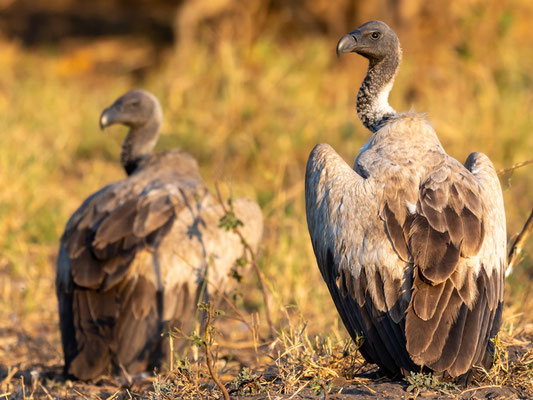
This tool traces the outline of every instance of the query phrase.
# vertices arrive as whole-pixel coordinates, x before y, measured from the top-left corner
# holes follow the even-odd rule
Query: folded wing
[[[365,336],[365,342],[361,350],[367,359],[378,364],[392,375],[418,369],[423,366],[458,377],[477,364],[487,365],[491,345],[489,341],[499,329],[503,296],[503,275],[505,268],[505,220],[500,186],[494,169],[487,157],[475,152],[467,159],[466,168],[448,156],[429,170],[418,186],[411,176],[396,176],[388,178],[383,186],[376,185],[371,176],[363,178],[354,171],[327,145],[318,145],[310,155],[306,175],[306,207],[309,230],[320,269],[343,321],[352,337]]]

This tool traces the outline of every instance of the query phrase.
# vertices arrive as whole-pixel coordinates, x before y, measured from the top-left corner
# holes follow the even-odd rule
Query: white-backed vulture
[[[162,118],[161,106],[155,96],[143,90],[131,90],[103,111],[100,120],[101,128],[114,124],[123,124],[130,128],[122,147],[121,162],[128,175],[124,180],[110,184],[88,197],[69,219],[61,240],[57,266],[56,287],[59,304],[60,326],[65,359],[65,374],[84,380],[95,378],[103,373],[132,374],[151,369],[159,365],[166,349],[162,342],[162,333],[177,326],[187,335],[194,321],[200,289],[207,275],[206,294],[213,293],[215,287],[223,291],[231,290],[234,280],[229,275],[237,260],[244,255],[243,243],[237,234],[219,227],[219,220],[224,214],[223,208],[202,182],[196,161],[186,152],[175,150],[151,154],[159,135]],[[257,204],[247,199],[235,199],[232,204],[235,214],[245,225],[239,229],[251,248],[256,250],[262,233],[262,214]]]
[[[308,160],[305,186],[307,222],[318,265],[340,315],[352,339],[363,336],[362,355],[390,376],[408,375],[410,371],[432,371],[440,375],[464,379],[475,364],[486,367],[491,365],[493,345],[490,341],[497,333],[500,326],[504,291],[504,276],[506,261],[506,233],[504,208],[500,184],[491,161],[482,153],[471,153],[463,165],[445,153],[433,128],[423,115],[411,113],[399,114],[389,105],[388,98],[401,58],[401,49],[396,34],[383,22],[371,21],[342,37],[337,46],[337,53],[356,52],[369,60],[368,72],[357,95],[357,114],[362,122],[373,134],[357,156],[352,170],[328,144],[318,144],[312,151]]]

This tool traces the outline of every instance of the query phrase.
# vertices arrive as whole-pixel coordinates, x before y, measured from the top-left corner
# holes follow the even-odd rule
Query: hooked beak
[[[341,37],[337,45],[336,51],[338,58],[341,53],[352,52],[357,48],[358,41],[360,38],[360,32],[356,30],[352,32]]]
[[[102,113],[99,121],[100,129],[103,130],[107,127],[115,123],[118,115],[116,110],[114,106],[109,106],[111,107],[106,108]]]

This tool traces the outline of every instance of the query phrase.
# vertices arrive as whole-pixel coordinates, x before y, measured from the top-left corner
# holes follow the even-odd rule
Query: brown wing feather
[[[438,372],[446,370],[452,365],[455,360],[461,344],[462,340],[465,323],[466,323],[468,307],[464,303],[460,303],[458,309],[454,310],[450,308],[444,311],[447,314],[458,313],[457,318],[448,330],[448,334],[443,347],[436,361],[428,364],[429,367]],[[446,320],[449,321],[451,318],[447,316]],[[423,358],[421,361],[424,362]]]
[[[437,309],[437,305],[443,293],[446,283],[442,282],[434,286],[428,285],[418,278],[414,282],[414,289],[412,307],[417,316],[422,320],[427,321],[433,317]]]
[[[398,213],[394,213],[391,209],[388,202],[386,202],[383,211],[382,216],[385,222],[387,232],[393,246],[396,251],[402,260],[409,261],[410,255],[405,238],[404,231],[404,227],[400,223],[401,217]]]
[[[141,198],[137,207],[137,211],[133,227],[133,234],[138,237],[143,237],[147,236],[152,232],[160,228],[172,218],[183,207],[177,207],[174,197],[164,190],[150,192],[148,195]]]
[[[406,320],[406,327],[405,325],[408,352],[413,356],[416,362],[418,355],[425,351],[433,340],[433,336],[449,306],[450,299],[453,292],[453,286],[447,281],[439,297],[433,317],[426,321],[418,317],[412,308],[415,302],[413,294],[410,306],[407,311]],[[414,283],[415,287],[423,284],[418,277],[415,276]],[[440,291],[440,288],[435,288],[436,291]]]
[[[461,248],[461,256],[466,257],[473,256],[477,254],[482,244],[484,235],[484,228],[482,220],[473,213],[472,211],[465,207],[460,215],[463,222],[463,242]]]
[[[445,308],[439,310],[440,316],[436,325],[436,329],[432,332],[431,336],[428,336],[430,340],[425,350],[415,356],[415,360],[421,364],[425,365],[429,365],[442,357],[443,349],[450,336],[450,329],[457,317],[461,304],[461,300],[457,293],[457,291],[452,289],[448,302]],[[419,329],[424,329],[424,327],[420,325]]]
[[[97,226],[91,246],[98,258],[105,259],[110,258],[111,254],[101,251],[108,248],[109,244],[115,243],[121,239],[131,234],[133,225],[136,219],[137,211],[138,198],[133,198],[127,201],[126,201],[110,213],[102,218]]]
[[[489,343],[491,327],[497,324],[497,304],[499,300],[498,271],[502,269],[496,266],[492,275],[488,277],[482,265],[480,275],[474,278],[474,271],[468,268],[464,258],[478,254],[485,238],[485,222],[481,200],[481,189],[474,176],[453,161],[439,168],[422,183],[417,204],[417,214],[409,231],[408,242],[415,266],[414,289],[406,319],[407,348],[418,364],[427,366],[438,372],[446,371],[454,377],[466,373],[474,364],[483,362]],[[490,178],[494,180],[495,174]]]
[[[66,325],[63,317],[61,321],[62,333],[65,355],[66,371],[69,375],[73,375],[79,379],[86,380],[96,377],[94,371],[102,372],[109,364],[111,358],[106,338],[100,331],[92,319],[91,312],[90,301],[88,291],[78,291],[74,292],[70,310],[62,310],[71,317],[76,316],[70,324]],[[66,299],[60,296],[60,303]],[[70,337],[64,337],[68,333]],[[67,306],[63,303],[63,307]]]
[[[479,295],[472,309],[469,309],[462,336],[461,345],[458,351],[454,362],[449,371],[454,376],[459,376],[467,372],[471,367],[473,363],[476,351],[476,347],[478,342],[478,337],[483,335],[481,329],[483,322],[483,317],[484,311],[487,307],[486,298],[483,294],[486,283],[482,274],[478,279],[478,284],[477,291]]]
[[[451,275],[455,268],[459,259],[459,250],[449,242],[449,235],[445,232],[440,232],[434,229],[427,219],[423,215],[419,214],[415,218],[409,231],[409,247],[411,251],[415,265],[420,271],[423,278],[435,284],[443,282]]]

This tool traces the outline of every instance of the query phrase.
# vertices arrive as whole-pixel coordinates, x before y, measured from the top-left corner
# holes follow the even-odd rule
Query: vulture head
[[[110,106],[103,111],[100,118],[100,127],[103,129],[114,124],[122,124],[134,129],[138,129],[150,125],[154,125],[161,126],[163,116],[161,106],[157,98],[152,94],[144,90],[139,89],[135,89],[126,93],[120,97]]]
[[[372,65],[378,63],[387,57],[393,55],[399,55],[401,51],[398,38],[393,30],[383,22],[379,21],[369,21],[348,34],[343,36],[338,42],[336,51],[338,56],[342,53],[353,52],[357,53],[368,59]]]
[[[163,117],[162,109],[158,100],[154,95],[144,90],[138,89],[134,89],[121,96],[110,106],[103,111],[100,118],[100,125],[101,129],[114,124],[121,124],[131,128],[123,143],[121,154],[121,163],[129,176],[136,170],[142,160],[149,158],[157,142],[159,135]]]

